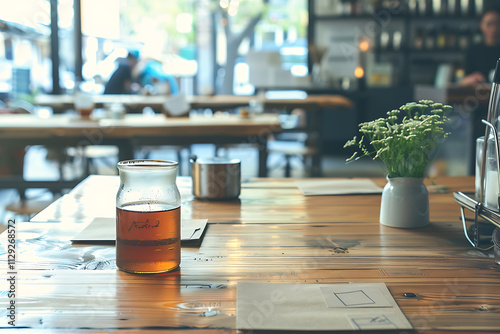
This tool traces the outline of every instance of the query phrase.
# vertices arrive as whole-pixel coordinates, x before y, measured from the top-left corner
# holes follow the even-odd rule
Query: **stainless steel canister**
[[[211,199],[222,200],[235,199],[239,197],[241,188],[241,162],[237,159],[230,159],[221,157],[207,158],[198,158],[192,155],[191,159],[192,187],[193,194],[196,198],[205,199]]]

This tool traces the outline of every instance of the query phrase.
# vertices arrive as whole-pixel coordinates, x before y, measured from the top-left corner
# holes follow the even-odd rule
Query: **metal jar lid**
[[[200,158],[196,158],[196,156],[192,156],[191,158],[192,162],[196,162],[197,164],[204,165],[237,165],[241,163],[242,162],[238,159],[232,159],[224,157],[218,157]]]
[[[492,236],[493,242],[494,243],[496,247],[500,248],[500,229],[498,226],[494,231]]]

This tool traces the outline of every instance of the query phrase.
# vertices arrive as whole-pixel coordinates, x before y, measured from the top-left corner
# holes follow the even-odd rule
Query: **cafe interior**
[[[16,327],[25,332],[137,333],[176,332],[239,333],[256,332],[415,333],[500,333],[500,151],[499,147],[500,87],[500,3],[495,0],[24,0],[0,5],[0,263],[5,285],[0,292],[2,329]]]

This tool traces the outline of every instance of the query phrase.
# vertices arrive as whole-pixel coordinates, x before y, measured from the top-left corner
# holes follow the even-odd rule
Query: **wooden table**
[[[223,95],[215,95],[213,96],[190,96],[186,98],[188,103],[192,109],[204,108],[219,109],[224,109],[248,106],[252,100],[265,106],[263,107],[272,108],[292,107],[296,108],[315,109],[319,107],[341,108],[352,108],[353,106],[351,101],[345,97],[338,95],[310,95],[304,98],[269,99],[263,96],[245,96]],[[168,97],[162,96],[122,95],[92,95],[91,98],[97,107],[101,107],[107,104],[119,103],[132,108],[142,108],[146,107],[161,108]],[[64,109],[74,109],[74,97],[71,95],[36,95],[34,105],[51,107],[57,110]]]
[[[286,110],[290,111],[296,108],[300,108],[306,111],[308,116],[307,127],[303,129],[294,129],[309,133],[308,146],[313,148],[311,176],[321,176],[321,161],[322,151],[320,133],[322,122],[321,112],[325,110],[334,111],[341,109],[353,109],[353,104],[351,100],[341,95],[308,95],[304,97],[299,95],[295,98],[291,94],[289,98],[266,98],[265,95],[251,96],[218,95],[210,96],[190,96],[185,98],[191,109],[203,109],[208,108],[216,111],[248,106],[253,103],[260,105],[263,110]],[[117,103],[124,105],[127,109],[141,111],[145,107],[150,107],[156,110],[162,110],[168,113],[165,109],[164,104],[168,96],[117,95],[92,95],[91,97],[96,107]],[[56,110],[74,109],[74,97],[70,95],[39,95],[35,97],[35,105],[52,107]],[[260,176],[265,175],[260,172]]]
[[[182,248],[181,271],[163,275],[132,275],[117,270],[114,263],[114,246],[72,246],[68,240],[97,216],[110,216],[114,211],[114,193],[118,184],[117,177],[92,176],[34,218],[38,222],[17,224],[18,319],[16,325],[37,329],[76,328],[88,333],[103,329],[120,329],[127,333],[143,330],[206,330],[210,333],[235,333],[236,284],[243,281],[262,282],[327,283],[354,282],[384,282],[411,323],[420,332],[437,334],[442,331],[476,333],[484,331],[496,332],[500,331],[500,268],[487,254],[474,250],[464,238],[459,219],[459,207],[453,200],[451,191],[474,191],[474,180],[470,177],[435,179],[434,183],[447,187],[449,193],[430,193],[431,226],[416,230],[396,229],[378,225],[380,195],[303,197],[291,179],[256,179],[244,183],[239,202],[208,202],[192,199],[189,179],[180,179],[178,183],[182,194],[182,216],[209,219],[209,226],[200,248]],[[7,305],[7,298],[4,293],[0,298],[2,305]],[[415,293],[415,298],[404,297],[403,293]],[[375,179],[377,184],[384,185],[385,179]],[[0,259],[5,266],[5,252]]]
[[[247,119],[243,119],[237,116],[221,117],[195,117],[167,118],[161,114],[150,116],[144,116],[140,114],[131,114],[120,120],[109,119],[91,120],[81,120],[75,115],[56,115],[46,118],[39,118],[29,114],[0,115],[0,146],[5,149],[23,148],[29,145],[46,145],[50,147],[61,148],[72,146],[105,145],[117,145],[119,149],[119,159],[124,160],[134,158],[133,148],[145,145],[188,145],[198,143],[229,144],[244,143],[255,144],[259,150],[258,170],[259,176],[265,176],[267,172],[266,164],[267,156],[267,141],[270,134],[281,131],[280,123],[276,115],[268,114],[258,115]],[[23,182],[22,187],[47,187],[47,182],[29,182],[13,178],[1,180],[0,185],[4,187],[19,188],[18,182]],[[51,186],[66,188],[69,184],[73,188],[74,182],[49,182]]]

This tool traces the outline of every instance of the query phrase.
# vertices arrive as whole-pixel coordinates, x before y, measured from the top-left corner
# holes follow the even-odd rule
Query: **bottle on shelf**
[[[408,0],[407,6],[408,14],[411,16],[416,16],[417,14],[417,0]]]
[[[432,12],[433,16],[442,16],[443,14],[443,10],[445,7],[444,0],[432,0]]]
[[[389,50],[390,48],[390,34],[385,30],[381,32],[380,37],[380,46],[382,50]]]
[[[414,43],[413,47],[414,47],[415,50],[422,50],[424,47],[424,33],[422,28],[417,28],[415,32]]]
[[[470,4],[471,4],[470,0],[460,0],[460,12],[462,16],[468,16],[470,13]]]
[[[418,12],[420,16],[425,16],[427,13],[427,0],[418,0]]]
[[[460,29],[460,33],[458,41],[458,45],[461,50],[465,50],[469,47],[470,43],[470,31],[468,26],[466,25],[462,25]]]
[[[330,1],[326,6],[325,8],[321,8],[321,10],[325,9],[325,10],[333,15],[335,15],[339,16],[343,14],[343,1],[339,0],[330,0]],[[322,12],[317,13],[320,14],[322,14]]]
[[[457,34],[456,29],[449,29],[448,27],[446,37],[446,48],[452,50],[457,48]]]
[[[362,6],[362,1],[358,0],[353,0],[351,3],[351,11],[353,15],[360,16],[364,14]]]
[[[401,50],[402,46],[402,35],[401,31],[398,30],[393,33],[392,44],[392,46],[395,51],[397,51]]]
[[[400,0],[383,0],[381,5],[383,9],[390,9],[393,11],[399,12],[401,10],[402,6],[402,1]]]
[[[459,11],[457,9],[457,5],[459,5],[460,0],[448,0],[447,3],[447,15],[451,17],[452,17],[456,16]]]
[[[361,5],[362,14],[370,14],[375,12],[375,5],[374,1],[360,1]]]
[[[441,26],[437,34],[436,43],[437,50],[438,49],[445,49],[447,46],[447,39],[448,29],[445,25]]]
[[[342,8],[341,15],[346,16],[348,16],[352,14],[352,2],[349,0],[343,0],[342,3]]]
[[[425,39],[425,49],[428,50],[434,50],[436,47],[436,31],[434,26],[433,25],[429,25],[427,29],[427,31]]]
[[[476,16],[480,16],[483,12],[484,8],[484,0],[476,0],[475,3],[475,14]]]

